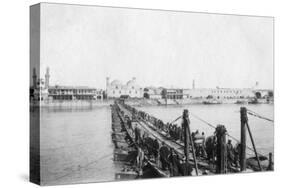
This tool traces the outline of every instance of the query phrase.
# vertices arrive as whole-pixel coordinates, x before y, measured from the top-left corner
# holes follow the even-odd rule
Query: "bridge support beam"
[[[185,175],[191,175],[191,170],[190,172],[191,167],[189,163],[189,150],[190,140],[189,135],[188,131],[189,133],[188,127],[190,123],[189,120],[188,115],[189,117],[188,112],[188,111],[186,108],[183,112],[183,116],[182,117],[183,119],[182,126],[184,134],[184,146],[185,162]]]
[[[182,119],[183,117],[183,122],[182,126],[184,134],[184,151],[186,158],[185,156],[186,170],[186,174],[184,175],[191,175],[192,167],[189,163],[189,156],[190,146],[191,146],[194,163],[195,167],[196,175],[198,175],[198,167],[195,152],[193,140],[192,141],[190,126],[189,113],[187,109],[186,108],[183,112]]]
[[[240,171],[245,171],[246,169],[246,131],[247,125],[246,125],[248,121],[247,113],[247,109],[245,107],[241,107],[240,109],[240,113],[241,129],[241,138],[240,136],[241,142],[240,157]]]
[[[224,174],[226,173],[227,165],[227,155],[226,136],[226,132],[227,132],[225,127],[223,126],[225,125],[218,125],[216,128],[217,146],[217,164],[216,173],[220,174]]]

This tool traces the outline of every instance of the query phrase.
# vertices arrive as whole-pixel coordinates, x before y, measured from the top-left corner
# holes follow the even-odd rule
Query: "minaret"
[[[46,68],[45,81],[45,88],[49,88],[49,80],[50,78],[49,67]]]
[[[108,77],[106,77],[106,88],[108,88],[110,80],[110,78]]]
[[[37,81],[36,69],[34,67],[33,70],[33,77],[32,75],[33,81],[33,88],[36,89],[37,85],[36,83]]]
[[[195,80],[193,80],[192,85],[192,89],[195,89]]]
[[[257,82],[256,80],[255,87],[258,88],[259,84],[258,80]]]
[[[110,83],[110,77],[106,77],[106,98],[108,98],[109,91],[108,91]]]
[[[106,92],[108,92],[108,90],[110,83],[110,77],[106,77]]]

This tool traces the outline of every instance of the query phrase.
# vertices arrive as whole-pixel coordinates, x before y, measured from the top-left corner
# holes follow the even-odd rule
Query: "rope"
[[[216,126],[215,126],[210,123],[209,123],[193,113],[189,112],[189,113],[197,119],[211,127],[211,128],[216,129]],[[262,119],[265,119],[273,121],[274,120],[272,120],[259,115],[253,111],[248,109],[247,110],[253,113],[261,118],[262,117]],[[227,133],[226,134],[227,136],[231,138],[238,143],[240,143],[240,140],[234,137]],[[253,152],[255,152],[254,149],[253,149],[250,147],[246,145],[246,149],[247,148]],[[173,121],[171,123],[176,121],[182,117],[182,115],[180,116]],[[259,153],[258,153],[258,155],[263,156],[267,156]],[[252,115],[251,113],[250,115]],[[248,113],[249,115],[249,112]]]
[[[275,121],[271,119],[263,116],[251,110],[247,109],[247,112],[248,114],[259,118],[262,119],[272,122],[273,122]]]
[[[216,129],[216,127],[210,123],[209,123],[206,121],[202,119],[193,113],[189,112],[189,113],[197,119],[211,127],[211,128]],[[234,140],[239,143],[240,143],[239,139],[236,138],[227,133],[226,134],[226,135]],[[250,147],[246,145],[247,148],[253,152],[255,152],[253,151],[255,150]],[[260,156],[265,156],[265,155],[258,153]]]
[[[193,113],[189,112],[189,113],[197,119],[201,121],[211,127],[215,129],[217,128],[213,125],[202,119]]]
[[[172,124],[178,120],[182,117],[182,115],[178,117],[174,120],[169,123],[170,124]]]

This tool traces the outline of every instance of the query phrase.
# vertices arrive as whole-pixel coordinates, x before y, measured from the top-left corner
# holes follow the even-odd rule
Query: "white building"
[[[122,82],[118,80],[115,80],[111,82],[109,77],[107,77],[106,80],[106,93],[108,98],[119,98],[122,96],[127,96],[131,98],[142,98],[143,96],[143,90],[136,82],[136,78],[134,77],[125,84],[122,84]]]
[[[255,97],[255,94],[252,89],[246,89],[228,88],[204,88],[200,88],[196,89],[191,89],[183,90],[183,98],[194,98],[192,99],[201,98],[205,98],[210,97],[218,99],[233,99],[248,98]]]

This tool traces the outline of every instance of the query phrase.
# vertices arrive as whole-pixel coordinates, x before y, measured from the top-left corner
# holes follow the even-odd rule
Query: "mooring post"
[[[217,146],[217,164],[216,173],[221,174],[222,174],[226,173],[227,159],[226,139],[226,132],[227,132],[225,127],[223,126],[225,125],[218,125],[216,128]]]
[[[185,161],[185,165],[186,163],[185,170],[185,175],[191,175],[190,171],[189,168],[190,170],[189,157],[189,150],[190,140],[189,135],[188,131],[189,132],[188,128],[189,124],[188,111],[186,108],[183,112],[183,117],[182,115],[183,120],[182,124],[184,135],[184,145]]]
[[[245,107],[241,107],[240,110],[241,129],[241,143],[240,160],[240,171],[245,171],[246,169],[246,125],[248,120],[247,115],[247,111]]]
[[[187,123],[187,131],[190,143],[191,143],[192,154],[193,156],[195,167],[196,175],[198,175],[198,168],[196,156],[194,146],[193,140],[191,134],[190,124],[189,113],[187,109],[187,115],[186,119],[188,120]]]
[[[273,170],[273,163],[272,154],[270,151],[269,156],[269,164],[267,168],[268,172],[269,171]]]

